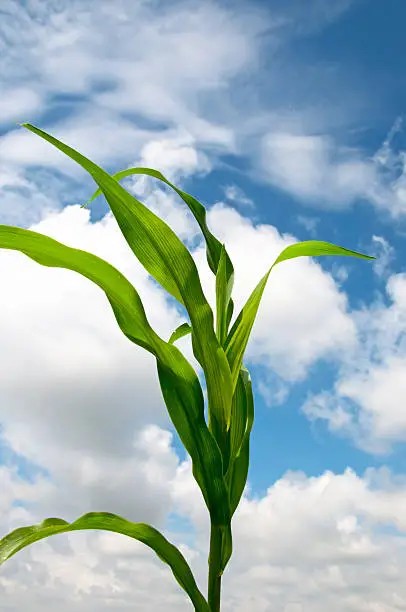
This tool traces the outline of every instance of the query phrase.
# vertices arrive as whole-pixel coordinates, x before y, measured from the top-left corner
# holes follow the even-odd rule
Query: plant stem
[[[208,601],[210,609],[210,612],[220,612],[221,579],[220,571],[221,561],[222,533],[220,527],[212,524],[211,527],[210,543],[209,562],[208,593]]]

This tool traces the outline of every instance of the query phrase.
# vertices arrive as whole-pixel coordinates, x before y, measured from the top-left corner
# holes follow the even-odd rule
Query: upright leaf
[[[305,241],[288,246],[288,247],[282,251],[269,270],[260,281],[252,293],[236,319],[229,333],[225,343],[226,354],[230,365],[233,382],[233,389],[235,389],[237,382],[244,354],[266,284],[269,276],[273,268],[277,263],[290,259],[302,256],[319,256],[326,255],[349,256],[372,260],[376,258],[370,256],[364,255],[327,242],[315,241]]]
[[[187,562],[179,550],[172,544],[156,529],[146,523],[134,523],[114,514],[103,512],[92,512],[84,515],[72,523],[56,518],[50,518],[37,525],[19,528],[13,531],[0,540],[0,565],[19,551],[33,543],[53,535],[80,530],[100,530],[114,532],[122,534],[142,542],[154,551],[160,559],[170,567],[177,582],[187,594],[192,602],[196,612],[210,612],[207,602],[198,588],[189,566]]]
[[[12,226],[0,225],[0,247],[20,251],[41,265],[64,268],[77,272],[97,284],[105,293],[109,301],[120,329],[128,339],[146,349],[156,357],[165,401],[171,419],[193,463],[193,473],[200,487],[212,519],[215,524],[227,525],[229,521],[228,496],[223,474],[222,458],[218,446],[207,427],[204,415],[204,400],[200,383],[195,371],[180,351],[173,345],[162,340],[149,325],[140,297],[133,286],[116,268],[93,254],[67,246],[51,238],[32,231]]]
[[[119,226],[130,248],[148,272],[173,296],[186,308],[191,322],[193,351],[205,374],[209,405],[209,414],[214,414],[224,428],[229,427],[232,396],[232,383],[229,365],[223,349],[218,342],[214,329],[213,313],[204,295],[195,263],[189,251],[167,224],[129,193],[103,169],[75,150],[47,133],[29,124],[21,125],[49,142],[80,165],[91,175],[102,191]]]
[[[246,484],[248,474],[249,462],[249,456],[250,436],[254,420],[254,404],[251,379],[248,371],[243,364],[240,372],[235,395],[233,399],[233,410],[230,433],[230,458],[227,472],[225,476],[230,498],[230,511],[232,516],[237,508]]]
[[[222,347],[223,346],[227,336],[229,322],[228,317],[229,308],[233,283],[233,277],[228,276],[227,267],[226,251],[223,244],[219,264],[216,275],[216,328],[217,336]]]

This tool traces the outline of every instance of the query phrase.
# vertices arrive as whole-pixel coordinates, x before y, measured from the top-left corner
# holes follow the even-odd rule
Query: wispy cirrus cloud
[[[260,154],[261,166],[265,173],[265,179],[280,189],[289,193],[308,206],[333,210],[347,208],[357,201],[366,201],[395,219],[403,217],[406,212],[406,154],[404,150],[395,150],[392,146],[394,136],[402,130],[402,120],[398,117],[383,144],[372,156],[368,156],[362,149],[338,144],[329,135],[282,132],[271,132],[263,138]]]

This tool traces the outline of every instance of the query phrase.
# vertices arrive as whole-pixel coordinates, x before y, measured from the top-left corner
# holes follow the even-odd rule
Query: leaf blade
[[[134,175],[147,175],[157,179],[163,182],[176,192],[186,204],[194,216],[201,230],[206,242],[207,250],[207,258],[209,266],[213,273],[216,274],[220,260],[222,245],[218,239],[214,236],[207,226],[206,213],[205,207],[195,198],[191,195],[178,188],[173,184],[160,172],[154,169],[146,167],[133,167],[118,172],[112,175],[115,180],[119,181],[127,177]],[[102,190],[98,188],[91,197],[82,207],[85,207],[102,194]],[[227,266],[230,276],[233,272],[233,267],[228,254],[226,254]]]
[[[251,378],[249,372],[244,365],[241,368],[237,388],[239,387],[240,402],[243,402],[243,406],[236,404],[234,407],[234,415],[238,418],[232,419],[232,430],[234,426],[235,431],[230,430],[230,460],[227,472],[225,476],[230,498],[230,511],[232,517],[238,505],[244,490],[248,476],[249,462],[250,437],[254,421],[254,402]],[[238,403],[238,395],[234,401]]]
[[[168,342],[172,344],[178,340],[179,339],[191,333],[191,327],[189,323],[185,322],[178,326],[178,327],[171,335]]]
[[[221,346],[223,346],[227,336],[229,322],[231,317],[229,314],[229,309],[234,307],[230,304],[233,281],[233,276],[228,276],[226,254],[225,246],[223,244],[222,247],[219,263],[216,275],[216,332]]]
[[[377,259],[375,257],[363,254],[356,251],[344,248],[329,242],[313,240],[304,241],[290,245],[284,249],[275,261],[272,267],[274,267],[277,263],[302,256],[310,256],[314,257],[323,256],[349,256],[369,260]]]
[[[374,257],[362,254],[327,242],[319,241],[306,241],[287,246],[278,257],[273,264],[254,289],[235,321],[228,335],[224,346],[231,370],[233,383],[233,389],[235,389],[244,354],[266,284],[272,269],[280,262],[303,256],[322,256],[326,255],[339,256],[350,256],[368,260],[376,259]]]
[[[197,374],[178,348],[161,339],[149,324],[140,298],[134,287],[116,268],[95,255],[65,245],[47,236],[18,227],[0,225],[0,248],[18,250],[41,265],[64,268],[77,272],[92,281],[102,289],[110,303],[117,322],[121,330],[128,339],[152,353],[157,360],[158,365],[171,377],[174,392],[172,396],[164,397],[170,417],[193,463],[195,476],[213,521],[217,524],[227,525],[230,520],[226,487],[223,475],[222,457],[215,441],[207,426],[204,415],[204,397]]]
[[[112,212],[130,248],[148,272],[174,297],[187,309],[192,327],[192,347],[196,357],[203,369],[206,379],[210,413],[226,428],[229,423],[233,390],[229,364],[223,349],[218,342],[214,329],[213,313],[203,292],[195,263],[186,247],[167,224],[129,193],[114,179],[100,167],[74,149],[45,132],[25,122],[22,126],[50,143],[77,163],[90,174],[104,194]],[[217,442],[221,446],[221,438]]]
[[[134,523],[114,514],[102,512],[92,512],[84,515],[72,523],[59,519],[49,518],[39,524],[16,529],[0,540],[0,565],[19,551],[33,543],[53,535],[80,530],[103,530],[122,534],[142,542],[154,551],[160,559],[170,567],[177,582],[187,594],[192,602],[196,612],[210,612],[207,602],[198,588],[190,567],[180,551],[172,544],[155,528],[145,523]]]

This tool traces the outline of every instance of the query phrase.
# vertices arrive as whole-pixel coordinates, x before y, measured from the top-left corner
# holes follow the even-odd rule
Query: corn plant
[[[205,207],[193,197],[173,185],[158,171],[148,168],[133,168],[111,175],[77,151],[31,124],[20,124],[50,143],[77,163],[92,176],[98,188],[86,205],[96,197],[103,194],[131,250],[152,277],[185,308],[189,319],[174,331],[167,341],[160,337],[149,324],[142,302],[134,286],[114,267],[102,259],[88,252],[70,247],[37,232],[0,224],[0,248],[20,251],[41,265],[74,270],[92,281],[104,291],[122,333],[132,342],[147,350],[155,357],[162,395],[172,422],[192,462],[193,475],[199,487],[210,517],[210,544],[208,560],[208,588],[207,599],[200,591],[190,568],[182,553],[154,527],[144,523],[135,523],[108,512],[90,512],[70,523],[60,518],[48,518],[39,524],[16,529],[0,540],[0,564],[28,545],[52,535],[77,530],[106,530],[126,535],[147,545],[170,567],[176,580],[189,597],[196,612],[220,612],[221,579],[232,554],[232,537],[231,522],[245,488],[249,464],[250,435],[254,418],[254,404],[251,377],[243,362],[244,354],[270,272],[276,264],[295,257],[332,255],[375,259],[327,242],[305,241],[291,245],[283,250],[260,280],[231,326],[234,307],[232,296],[234,269],[226,248],[208,229]],[[148,175],[164,183],[176,192],[192,212],[204,236],[209,267],[215,276],[216,304],[215,316],[203,292],[196,265],[188,249],[168,225],[120,185],[120,180],[131,175]],[[199,379],[193,367],[174,343],[190,332],[193,352],[203,371],[207,392],[208,418],[206,423],[204,395]]]

